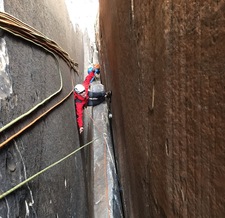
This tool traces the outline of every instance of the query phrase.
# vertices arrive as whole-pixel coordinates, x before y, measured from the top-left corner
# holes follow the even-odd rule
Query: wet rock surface
[[[107,89],[113,90],[113,101],[112,105],[113,117],[113,130],[116,154],[118,160],[123,192],[123,197],[126,217],[225,217],[224,195],[225,189],[224,182],[225,158],[224,154],[225,96],[224,84],[225,80],[224,63],[225,46],[224,29],[224,13],[225,5],[223,1],[206,1],[202,2],[190,1],[159,1],[155,2],[142,0],[134,1],[100,1],[99,42],[98,46],[100,50],[101,60],[104,67],[102,71],[103,81]]]

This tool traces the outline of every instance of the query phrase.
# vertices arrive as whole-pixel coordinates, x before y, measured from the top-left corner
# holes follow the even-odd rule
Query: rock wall
[[[5,39],[8,56],[8,62],[7,69],[12,88],[7,97],[1,98],[0,103],[0,127],[3,127],[29,110],[60,89],[60,78],[59,69],[60,68],[62,75],[62,90],[56,95],[32,113],[10,127],[0,133],[0,137],[1,143],[19,131],[24,127],[64,98],[72,91],[75,82],[83,78],[79,78],[73,70],[62,59],[57,56],[59,62],[59,68],[57,61],[50,53],[30,42],[6,32],[2,32],[1,37]],[[75,114],[73,97],[71,93],[63,103],[58,106],[21,134],[16,137],[0,149],[0,194],[4,193],[21,182],[69,154],[80,146]],[[0,200],[0,217],[87,217],[88,209],[88,202],[86,190],[87,184],[85,170],[85,163],[82,158],[81,153],[77,153],[44,173],[35,178],[23,186]],[[5,0],[4,5],[5,11],[36,29],[50,39],[54,40],[62,49],[68,53],[73,60],[82,65],[77,68],[82,72],[83,52],[82,36],[78,29],[73,29],[73,26],[68,17],[66,6],[63,0],[57,1],[52,0],[44,1],[16,1]]]
[[[139,0],[135,1],[106,1],[100,0],[100,11],[98,44],[102,68],[103,83],[113,91],[112,109],[113,113],[113,131],[116,154],[119,166],[125,212],[127,217],[225,217],[225,203],[224,199],[225,189],[224,183],[225,159],[225,140],[224,136],[225,120],[225,89],[224,85],[225,79],[224,65],[225,51],[224,23],[225,19],[225,3],[221,1],[164,1],[160,0],[156,1]]]

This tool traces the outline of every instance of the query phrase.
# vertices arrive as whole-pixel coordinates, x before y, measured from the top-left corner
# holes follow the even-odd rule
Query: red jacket
[[[91,80],[95,75],[93,71],[87,75],[82,85],[86,88],[85,89],[86,96],[84,99],[81,95],[77,94],[74,90],[74,96],[76,112],[77,122],[79,128],[82,127],[83,127],[83,111],[85,106],[86,108],[88,101],[89,97],[88,94],[88,90],[90,83]]]

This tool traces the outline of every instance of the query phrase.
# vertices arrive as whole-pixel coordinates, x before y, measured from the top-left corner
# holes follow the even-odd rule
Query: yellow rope
[[[54,93],[31,109],[25,113],[9,123],[1,128],[0,131],[1,133],[3,131],[32,112],[41,105],[42,105],[51,98],[57,94],[62,90],[63,85],[61,71],[60,71],[58,59],[56,58],[55,54],[57,54],[73,69],[77,72],[76,67],[79,65],[73,61],[66,52],[61,49],[56,43],[43,35],[38,31],[14,17],[4,12],[0,12],[0,28],[15,35],[33,43],[43,48],[49,52],[53,55],[57,62],[58,70],[60,76],[60,80],[61,84],[59,89]],[[6,196],[25,184],[38,176],[54,166],[58,164],[77,152],[93,142],[98,139],[95,139],[77,149],[68,155],[58,161],[54,163],[22,182],[17,185],[4,193],[0,195],[0,200]],[[43,116],[50,111],[50,109],[42,115]],[[61,100],[56,106],[62,102]],[[37,121],[35,120],[32,124]]]
[[[68,158],[79,151],[80,150],[84,148],[88,145],[92,143],[98,139],[98,138],[95,139],[87,143],[81,147],[80,147],[63,158],[47,167],[40,171],[34,175],[25,180],[12,188],[0,195],[0,199],[1,199],[8,195],[22,186],[38,176],[51,168],[56,165]]]
[[[22,38],[35,44],[41,47],[53,55],[57,63],[58,71],[60,78],[60,88],[54,93],[48,97],[28,111],[10,122],[2,127],[1,129],[0,127],[0,132],[4,131],[5,130],[23,118],[31,113],[46,102],[56,95],[62,90],[63,84],[61,72],[59,67],[59,63],[54,53],[58,54],[59,55],[65,60],[67,64],[77,72],[75,68],[78,65],[72,61],[67,53],[62,50],[55,42],[49,39],[41,33],[32,27],[28,25],[9,14],[4,12],[0,12],[0,28],[1,28],[12,34]]]
[[[70,93],[61,100],[54,105],[49,109],[36,118],[24,127],[10,137],[6,139],[6,140],[1,143],[0,144],[0,148],[1,148],[8,143],[13,139],[19,135],[35,123],[40,119],[47,114],[56,107],[66,100],[73,92],[72,90]]]
[[[56,95],[60,92],[61,92],[61,91],[63,87],[63,83],[62,78],[61,71],[58,65],[58,70],[60,78],[60,88],[55,92],[41,102],[39,103],[29,110],[15,119],[11,121],[8,124],[4,125],[1,129],[0,127],[0,132],[4,131],[5,130],[23,118],[30,114],[40,106],[42,105]],[[56,59],[58,64],[57,65],[59,64],[57,59]]]

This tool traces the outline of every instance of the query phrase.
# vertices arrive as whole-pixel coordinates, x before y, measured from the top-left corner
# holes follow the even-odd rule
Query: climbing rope
[[[40,32],[34,28],[23,22],[11,15],[5,12],[0,12],[0,27],[5,30],[12,33],[13,34],[32,42],[39,46],[44,47],[48,50],[53,52],[59,55],[76,73],[77,71],[76,67],[79,65],[73,61],[70,57],[57,43],[45,36]]]
[[[67,64],[77,72],[75,68],[75,66],[79,66],[71,60],[68,54],[61,49],[55,42],[49,39],[41,33],[32,27],[28,25],[9,14],[4,12],[0,12],[0,28],[4,29],[12,34],[22,38],[35,44],[41,47],[53,55],[57,63],[57,66],[60,79],[60,88],[55,92],[51,95],[38,104],[28,111],[10,122],[2,127],[1,129],[0,127],[0,132],[4,131],[5,130],[23,118],[31,113],[39,107],[45,103],[60,92],[61,92],[63,85],[62,77],[60,68],[59,67],[59,62],[57,58],[54,53],[58,54],[59,55],[65,60]]]
[[[61,71],[59,67],[59,63],[57,59],[56,60],[58,68],[59,75],[60,79],[60,86],[58,90],[49,96],[41,102],[36,105],[32,108],[23,114],[18,117],[7,124],[0,128],[0,132],[4,131],[5,130],[23,118],[29,115],[30,114],[39,107],[45,103],[56,95],[60,92],[61,92],[61,91],[63,87],[63,83],[62,78]],[[55,58],[57,57],[53,54],[53,55]]]
[[[57,91],[25,113],[1,128],[0,127],[0,132],[4,131],[9,127],[23,118],[28,115],[40,106],[57,94],[62,90],[63,84],[61,72],[59,66],[59,62],[55,55],[56,54],[60,56],[69,66],[71,68],[77,73],[78,73],[75,67],[79,65],[73,61],[66,52],[65,52],[53,41],[43,35],[38,31],[9,14],[0,11],[0,28],[14,35],[22,38],[33,43],[51,53],[54,57],[57,63],[58,70],[60,78],[60,87]],[[27,183],[54,166],[65,160],[85,147],[93,142],[99,138],[97,138],[77,149],[68,155],[63,158],[40,171],[34,175],[25,180],[9,190],[0,195],[0,199],[5,197],[22,186]],[[2,147],[23,132],[52,110],[59,105],[69,97],[73,91],[71,91],[67,96],[53,106],[20,130],[16,133],[0,144],[0,148]]]
[[[23,128],[16,133],[0,144],[0,148],[1,148],[6,144],[16,137],[17,136],[21,134],[23,132],[28,128],[31,126],[44,116],[56,107],[66,100],[73,92],[72,90],[70,93],[61,100],[54,105],[49,109],[43,113],[38,117],[31,122]]]
[[[35,178],[46,171],[60,163],[68,158],[79,151],[80,150],[91,144],[98,139],[100,138],[97,138],[93,140],[80,147],[63,158],[50,165],[37,173],[20,183],[9,190],[0,195],[0,199],[4,198],[5,197],[22,186]]]

